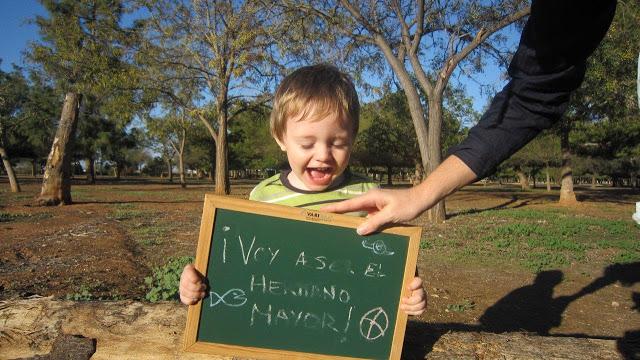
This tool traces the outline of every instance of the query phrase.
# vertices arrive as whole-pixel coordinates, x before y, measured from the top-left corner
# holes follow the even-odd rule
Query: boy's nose
[[[322,160],[324,161],[329,160],[332,158],[331,149],[329,146],[322,145],[321,147],[320,145],[316,153],[316,159],[318,160]]]

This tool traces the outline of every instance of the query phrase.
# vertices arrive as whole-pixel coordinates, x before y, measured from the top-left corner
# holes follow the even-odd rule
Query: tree
[[[151,70],[148,87],[156,91],[201,121],[215,143],[215,193],[220,194],[229,194],[228,153],[227,137],[229,122],[245,109],[230,107],[236,100],[249,97],[249,93],[264,94],[266,75],[270,72],[264,65],[270,63],[270,55],[276,43],[276,27],[282,24],[270,21],[269,2],[197,0],[185,5],[181,0],[144,1],[151,16],[147,23],[147,44],[140,58]],[[193,96],[185,98],[177,95],[189,91]]]
[[[513,168],[520,182],[522,190],[529,190],[529,177],[527,171],[533,178],[535,188],[535,176],[540,169],[545,169],[547,191],[551,191],[550,167],[558,165],[561,156],[560,149],[560,140],[557,135],[552,132],[547,132],[540,135],[505,161],[505,165],[510,166]]]
[[[188,134],[192,133],[194,126],[192,119],[183,109],[178,109],[174,108],[166,111],[164,115],[159,117],[154,117],[150,115],[145,117],[147,128],[151,136],[159,143],[165,144],[165,146],[170,146],[170,149],[163,150],[162,153],[169,159],[173,158],[172,154],[177,154],[178,158],[178,167],[181,187],[186,188],[185,167],[185,146]],[[169,178],[172,179],[172,169],[171,162],[169,162]]]
[[[17,133],[16,146],[18,146],[16,155],[23,157],[30,158],[32,163],[32,175],[35,177],[40,171],[51,147],[57,124],[58,117],[61,111],[61,97],[56,92],[53,86],[37,72],[31,71],[29,74],[29,86],[27,99],[23,106],[17,126]]]
[[[335,36],[331,39],[342,54],[339,58],[357,65],[359,74],[365,69],[385,73],[380,56],[385,59],[393,75],[399,82],[407,99],[419,146],[423,166],[429,174],[440,164],[442,152],[443,95],[451,77],[458,66],[464,63],[468,66],[467,70],[473,71],[481,68],[486,54],[499,54],[498,48],[505,37],[491,36],[512,23],[522,19],[530,12],[521,0],[507,0],[486,2],[476,1],[404,1],[400,0],[351,2],[346,0],[333,1],[309,0],[304,3],[303,10],[319,19],[320,33],[325,32]],[[442,221],[445,217],[445,208],[443,200],[429,211],[429,218],[433,221]],[[420,91],[426,95],[427,102],[423,104],[420,100]],[[294,8],[301,6],[296,2],[290,5]]]
[[[597,134],[603,135],[612,132],[604,128],[608,126],[616,127],[618,122],[623,122],[633,129],[633,122],[638,120],[638,107],[636,103],[635,80],[630,74],[634,73],[636,56],[640,51],[640,34],[637,30],[637,25],[640,20],[640,5],[633,1],[621,1],[618,9],[608,32],[599,46],[587,62],[588,67],[583,84],[576,92],[572,98],[567,114],[560,125],[563,164],[561,174],[561,183],[560,202],[570,204],[576,201],[573,185],[571,158],[572,152],[584,150],[587,143],[599,144],[604,138],[598,139]],[[580,137],[579,143],[571,142],[571,133],[574,128],[585,129],[581,122],[600,124],[591,129],[598,130],[591,133],[591,138]],[[629,149],[630,155],[638,142],[631,139],[625,141],[625,137],[610,138],[610,140]],[[586,150],[587,154],[592,150]],[[606,156],[612,156],[611,152]]]
[[[7,149],[9,145],[9,132],[15,131],[17,121],[23,105],[27,98],[28,89],[28,85],[19,68],[15,67],[10,74],[0,70],[0,156],[9,179],[11,192],[20,192],[20,187],[14,172]]]
[[[98,133],[96,143],[96,148],[102,159],[111,162],[113,166],[114,174],[115,179],[120,179],[122,171],[132,166],[136,166],[141,157],[139,149],[144,142],[140,139],[144,137],[138,128],[133,128],[128,131],[122,126],[110,121],[103,123],[104,128]]]
[[[134,77],[130,67],[125,66],[124,58],[129,44],[136,39],[135,29],[123,29],[120,25],[121,19],[126,10],[120,0],[40,0],[49,14],[48,18],[37,16],[33,22],[38,26],[42,42],[31,44],[28,56],[35,63],[40,65],[45,73],[55,80],[57,88],[65,94],[60,119],[47,161],[42,187],[38,202],[43,205],[68,204],[72,202],[70,188],[70,167],[74,137],[77,125],[79,111],[83,95],[94,94],[111,93],[115,87],[125,87]]]
[[[356,140],[352,157],[354,162],[366,166],[381,166],[387,168],[387,183],[391,186],[393,168],[402,167],[413,167],[418,163],[420,158],[417,141],[410,120],[410,115],[406,98],[401,92],[395,92],[384,96],[381,100],[363,106],[361,117],[365,125]]]
[[[237,105],[252,109],[239,114],[236,119],[230,126],[230,159],[235,159],[236,167],[242,169],[255,169],[278,168],[282,166],[286,161],[286,157],[272,137],[270,132],[269,115],[269,110],[266,106]]]

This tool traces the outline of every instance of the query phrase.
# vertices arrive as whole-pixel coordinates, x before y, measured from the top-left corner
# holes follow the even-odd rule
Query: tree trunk
[[[593,173],[591,176],[591,188],[594,189],[595,189],[597,184],[596,185],[596,180],[597,174]]]
[[[532,189],[536,189],[536,175],[537,174],[533,173],[531,175],[530,173],[528,180],[531,184],[532,185]]]
[[[518,177],[521,188],[522,191],[526,191],[530,190],[530,188],[528,179],[527,175],[521,170],[520,169],[516,170],[517,177]]]
[[[572,204],[577,202],[577,201],[573,187],[573,182],[571,158],[571,152],[569,146],[569,134],[570,128],[568,124],[561,127],[561,144],[562,164],[560,176],[561,180],[560,198],[558,203],[565,204]]]
[[[34,297],[27,299],[10,299],[3,301],[0,310],[4,333],[0,338],[0,346],[3,350],[3,359],[79,359],[65,354],[52,356],[55,340],[66,333],[95,339],[96,351],[90,359],[146,359],[150,358],[182,360],[231,359],[226,357],[185,352],[183,346],[187,307],[174,301],[166,301],[155,303],[132,301],[58,301],[48,297]],[[453,359],[634,359],[633,336],[626,336],[619,340],[614,338],[606,340],[581,337],[559,336],[538,336],[522,332],[510,332],[499,334],[474,331],[444,331],[436,325],[410,321],[407,326],[404,350],[407,359],[425,359],[430,360]],[[151,348],[154,355],[150,356]]]
[[[412,184],[414,186],[416,186],[422,182],[423,176],[423,168],[421,163],[420,162],[416,162],[415,167],[414,178]]]
[[[220,195],[226,195],[230,193],[230,189],[228,169],[228,156],[227,133],[228,122],[227,95],[226,89],[221,92],[222,96],[218,101],[220,111],[218,117],[218,126],[216,146],[215,190],[215,194]]]
[[[86,180],[87,184],[95,184],[95,173],[94,160],[92,156],[91,156],[86,159],[85,158],[86,176]]]
[[[186,188],[185,170],[184,161],[184,150],[186,138],[186,131],[183,127],[182,132],[182,134],[179,151],[178,150],[179,158],[179,167],[180,183],[182,188]]]
[[[116,163],[114,167],[114,176],[116,180],[120,180],[121,174],[121,169],[122,169],[120,164],[118,163]]]
[[[391,186],[392,184],[392,166],[387,166],[387,185]]]
[[[47,161],[43,178],[43,183],[41,191],[37,201],[41,205],[48,206],[60,204],[71,204],[71,161],[74,136],[77,125],[79,108],[83,95],[73,92],[66,93],[60,120]]]
[[[3,164],[9,179],[10,187],[12,192],[16,193],[21,191],[18,181],[6,151],[3,146],[0,146],[0,156],[2,159]]]
[[[186,188],[185,168],[184,167],[184,156],[182,152],[180,152],[179,155],[179,172],[180,182],[181,188]]]
[[[548,165],[545,169],[546,177],[546,184],[547,192],[550,192],[551,190],[551,182],[549,170],[549,169]]]
[[[435,90],[433,94],[429,97],[428,106],[429,106],[428,113],[429,120],[428,125],[428,141],[429,161],[427,174],[430,174],[441,164],[441,133],[443,112],[442,111],[442,91]],[[439,202],[428,211],[428,217],[430,221],[436,223],[444,221],[446,218],[445,200]]]
[[[37,172],[38,174],[36,167],[37,169],[37,159],[35,158],[33,158],[31,162],[32,168],[32,177],[35,178],[37,177]]]
[[[172,183],[173,181],[173,174],[172,170],[173,164],[171,160],[172,159],[168,159],[167,161],[168,173],[168,182]]]

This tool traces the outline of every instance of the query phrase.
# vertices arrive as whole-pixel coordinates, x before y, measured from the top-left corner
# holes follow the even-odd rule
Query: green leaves
[[[154,268],[152,276],[145,278],[145,283],[149,290],[144,298],[151,302],[156,302],[166,300],[177,300],[179,297],[178,293],[179,287],[180,276],[184,267],[188,264],[194,261],[194,257],[185,256],[181,257],[175,258],[170,258],[168,262],[163,266]]]

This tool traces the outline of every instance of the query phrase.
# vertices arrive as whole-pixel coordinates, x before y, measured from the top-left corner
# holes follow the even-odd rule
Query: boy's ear
[[[281,150],[286,152],[286,148],[284,144],[281,140],[274,136],[274,138],[278,145],[280,146]]]

